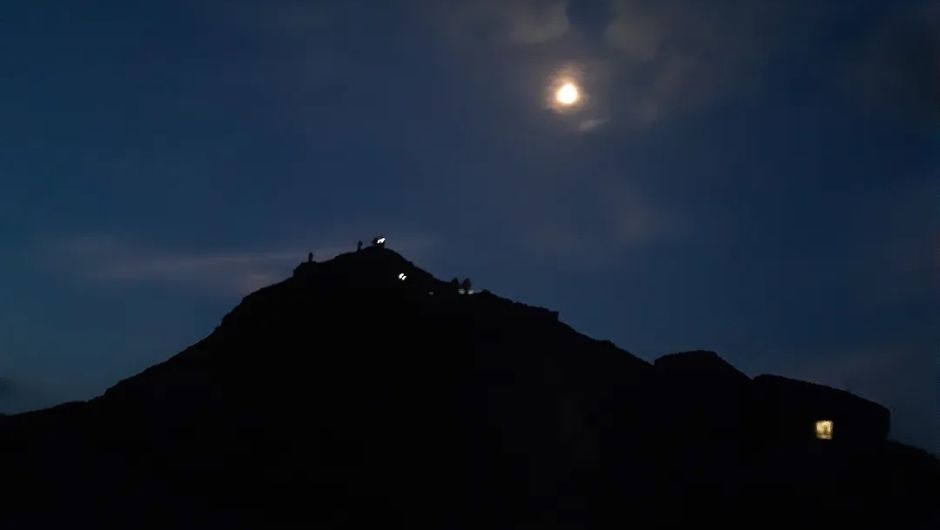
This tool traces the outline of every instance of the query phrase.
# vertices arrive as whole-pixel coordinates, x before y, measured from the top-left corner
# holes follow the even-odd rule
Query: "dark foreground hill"
[[[374,247],[325,262],[301,264],[290,279],[248,295],[208,337],[165,362],[121,382],[97,399],[0,419],[0,463],[5,491],[0,502],[0,528],[430,528],[439,529],[736,527],[805,528],[939,528],[940,467],[928,454],[887,441],[888,410],[845,392],[772,376],[750,379],[710,351],[669,355],[649,364],[605,341],[592,340],[558,321],[555,313],[483,293],[461,294],[454,284],[438,281],[388,249]]]

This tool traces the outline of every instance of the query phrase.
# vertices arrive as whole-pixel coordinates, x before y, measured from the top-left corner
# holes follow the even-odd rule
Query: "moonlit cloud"
[[[597,27],[573,22],[569,18],[567,1],[462,2],[442,9],[448,29],[441,38],[452,43],[456,37],[472,44],[459,48],[467,56],[480,55],[481,64],[493,66],[493,51],[504,53],[499,63],[515,63],[515,79],[498,81],[504,83],[530,83],[532,70],[551,63],[591,63],[591,71],[585,80],[596,85],[599,96],[589,104],[598,108],[609,124],[633,129],[654,126],[682,113],[746,91],[760,83],[760,74],[767,60],[788,36],[781,28],[789,23],[807,27],[824,9],[806,9],[804,5],[782,5],[764,0],[708,5],[688,2],[641,0],[611,0]],[[480,75],[492,76],[492,68],[480,68]]]
[[[633,100],[622,108],[627,123],[643,125],[656,123],[679,111],[708,103],[741,88],[743,82],[757,70],[776,44],[771,31],[763,32],[771,21],[770,13],[779,9],[757,2],[732,6],[640,0],[616,0],[612,2],[611,17],[604,31],[604,39],[614,55],[619,76],[630,89]]]
[[[557,0],[546,1],[538,0],[531,0],[518,3],[512,13],[513,22],[510,27],[509,37],[515,41],[527,43],[537,43],[549,41],[560,37],[568,31],[569,24],[566,12],[566,2]],[[512,5],[511,1],[499,0],[502,5]]]
[[[462,33],[484,38],[520,44],[540,44],[559,39],[569,31],[569,22],[566,10],[568,3],[564,0],[493,0],[471,1],[459,0],[441,4],[450,25]]]
[[[586,132],[591,131],[600,127],[605,124],[608,120],[605,118],[593,118],[582,120],[578,125],[578,130],[581,132]]]
[[[661,17],[655,17],[648,13],[631,12],[631,7],[628,2],[619,2],[615,4],[614,16],[605,30],[605,37],[610,46],[623,54],[625,58],[633,62],[642,63],[654,60],[662,53],[668,35],[665,31],[666,21]]]

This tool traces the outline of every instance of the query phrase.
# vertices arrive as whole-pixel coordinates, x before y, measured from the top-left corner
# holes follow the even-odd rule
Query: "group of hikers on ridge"
[[[385,246],[386,238],[381,236],[376,236],[372,241],[372,246],[381,248]],[[307,263],[313,263],[314,253],[312,252],[308,252]],[[357,243],[356,251],[358,252],[362,250],[363,246],[363,243],[360,239]]]
[[[461,281],[454,277],[449,283],[458,294],[465,295],[475,294],[472,288],[472,283],[469,278],[465,278]],[[386,237],[382,236],[378,236],[372,239],[372,247],[384,248],[386,241]],[[314,260],[314,253],[308,251],[307,262],[311,264]],[[362,251],[364,241],[360,240],[357,243],[356,252]]]

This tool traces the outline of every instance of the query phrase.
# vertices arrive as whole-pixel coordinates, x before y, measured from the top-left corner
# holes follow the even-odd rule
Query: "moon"
[[[546,83],[542,91],[542,102],[545,107],[561,116],[570,115],[587,109],[590,105],[592,99],[590,93],[585,90],[585,85],[590,87],[582,67],[573,63],[560,65],[557,69],[550,72],[546,78]]]
[[[558,103],[564,106],[571,106],[577,103],[580,98],[580,92],[577,86],[571,82],[567,82],[558,88],[555,94],[555,98]]]

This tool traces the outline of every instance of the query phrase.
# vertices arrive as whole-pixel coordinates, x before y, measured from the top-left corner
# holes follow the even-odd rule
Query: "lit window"
[[[831,440],[833,437],[834,428],[833,425],[833,421],[829,420],[820,420],[815,422],[815,434],[817,439],[826,440]]]
[[[405,273],[401,273],[398,275],[398,279],[402,281],[406,280],[407,276]]]

